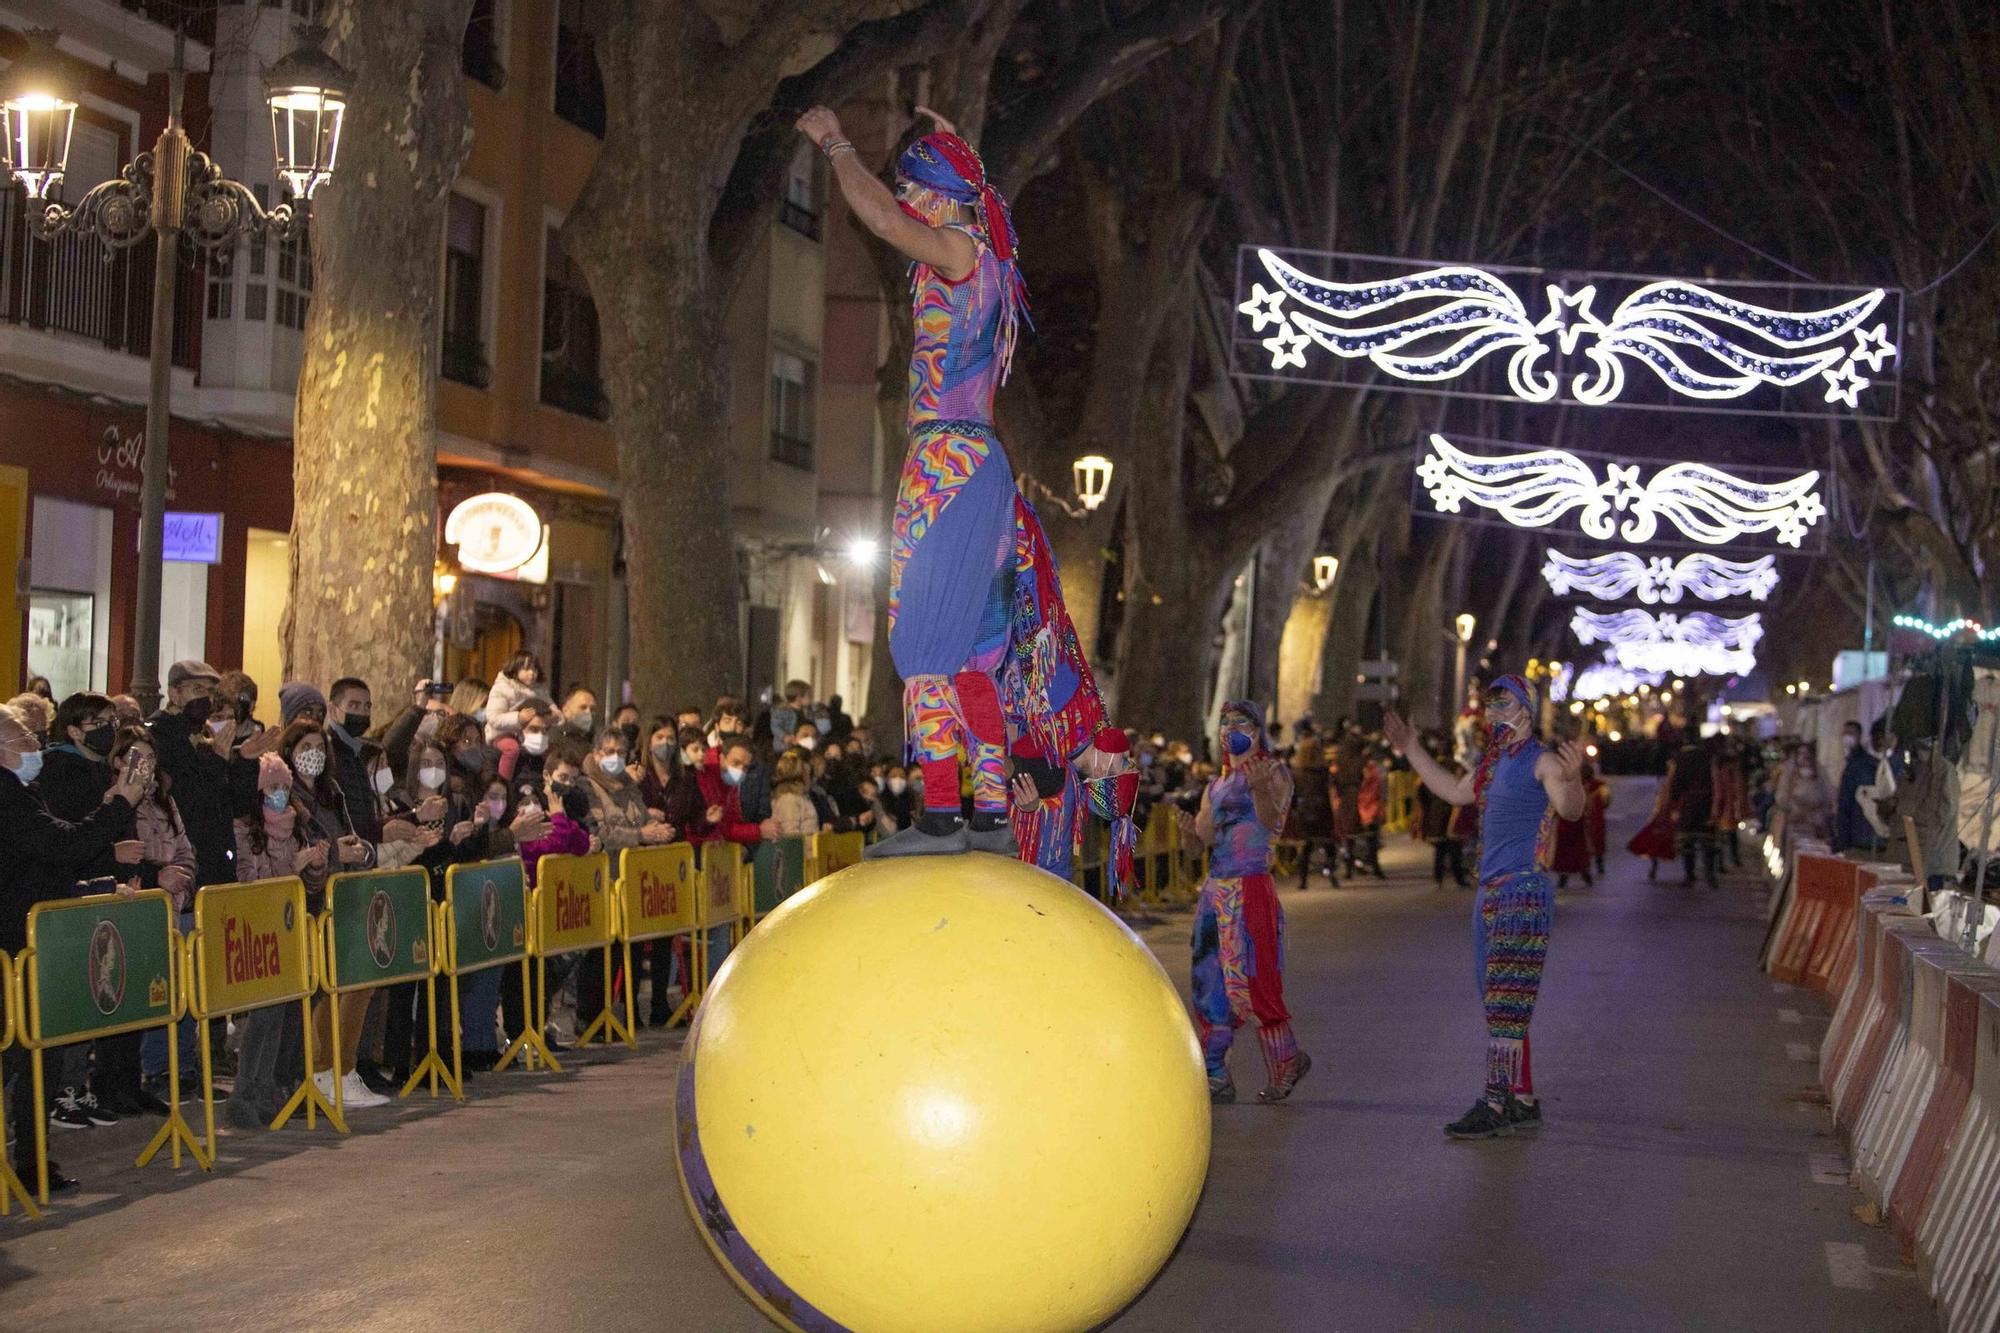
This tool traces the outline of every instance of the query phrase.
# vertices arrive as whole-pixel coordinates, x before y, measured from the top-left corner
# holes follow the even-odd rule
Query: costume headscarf
[[[945,226],[960,205],[974,207],[981,218],[986,241],[1000,267],[1001,315],[995,352],[1004,384],[1018,339],[1018,325],[1027,313],[1027,290],[1018,265],[1018,239],[1006,199],[988,182],[983,162],[971,145],[956,135],[939,130],[912,143],[897,161],[897,180],[919,186],[916,199],[899,199],[899,207],[910,216],[933,227]]]
[[[1496,679],[1488,687],[1488,691],[1504,691],[1518,700],[1528,716],[1528,724],[1519,734],[1506,732],[1496,724],[1488,727],[1488,741],[1475,770],[1474,784],[1475,805],[1484,794],[1492,779],[1493,772],[1501,759],[1516,753],[1534,739],[1535,721],[1538,711],[1536,692],[1530,682],[1518,674],[1507,674]]]

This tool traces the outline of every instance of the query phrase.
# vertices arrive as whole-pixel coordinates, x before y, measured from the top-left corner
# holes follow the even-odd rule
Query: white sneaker
[[[368,1088],[357,1072],[351,1071],[342,1079],[341,1088],[345,1106],[364,1109],[387,1105],[391,1099]]]

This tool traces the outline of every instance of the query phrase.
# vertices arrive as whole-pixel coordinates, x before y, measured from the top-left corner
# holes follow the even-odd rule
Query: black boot
[[[940,855],[964,853],[972,849],[964,820],[955,814],[925,811],[912,826],[864,848],[863,859],[878,859],[902,856]]]
[[[1008,857],[1018,857],[1020,849],[1012,830],[1011,821],[1005,813],[975,812],[966,831],[966,837],[970,850],[987,852]]]

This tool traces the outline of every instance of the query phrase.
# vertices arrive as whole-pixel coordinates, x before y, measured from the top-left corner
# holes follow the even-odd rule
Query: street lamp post
[[[1454,713],[1464,706],[1466,687],[1466,673],[1468,648],[1476,626],[1475,617],[1469,613],[1461,613],[1455,619],[1455,671],[1452,709]]]
[[[217,163],[193,147],[184,127],[185,35],[176,31],[167,123],[150,153],[142,154],[115,179],[91,186],[72,207],[46,197],[63,179],[78,97],[56,53],[57,32],[46,28],[29,33],[30,51],[0,79],[0,112],[5,112],[5,166],[42,210],[28,212],[29,227],[45,242],[66,231],[93,233],[104,246],[106,259],[153,236],[156,244],[140,521],[139,572],[130,690],[144,711],[150,714],[160,701],[159,655],[164,519],[168,483],[173,321],[180,242],[185,238],[206,251],[232,247],[245,235],[263,230],[285,240],[303,223],[311,195],[333,170],[347,98],[347,73],[320,48],[326,30],[311,26],[301,30],[302,46],[272,66],[266,76],[278,175],[301,201],[265,209],[248,187],[223,175]]]

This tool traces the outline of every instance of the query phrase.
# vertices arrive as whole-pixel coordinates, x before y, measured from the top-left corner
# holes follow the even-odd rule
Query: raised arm
[[[1475,784],[1472,774],[1453,775],[1440,766],[1419,743],[1415,727],[1391,710],[1385,714],[1383,726],[1384,737],[1395,751],[1407,759],[1426,786],[1439,798],[1454,806],[1469,806],[1475,801]]]
[[[1536,764],[1536,777],[1542,784],[1559,818],[1574,821],[1584,813],[1586,797],[1580,774],[1584,756],[1581,742],[1569,739],[1542,755]]]
[[[894,194],[861,161],[852,143],[846,139],[834,111],[816,106],[799,118],[796,126],[830,157],[831,173],[850,209],[869,231],[911,259],[929,266],[954,283],[970,274],[978,261],[973,241],[961,231],[947,228],[934,228],[902,212]]]

